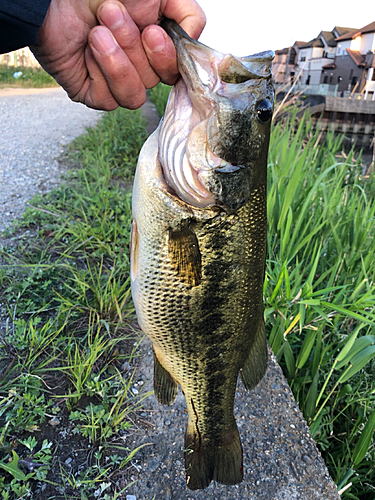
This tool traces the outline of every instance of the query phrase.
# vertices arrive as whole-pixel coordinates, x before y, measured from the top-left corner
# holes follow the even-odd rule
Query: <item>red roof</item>
[[[358,51],[355,51],[347,48],[346,50],[348,54],[353,60],[357,66],[360,66],[365,67],[366,65],[365,59],[362,56]]]
[[[359,30],[354,30],[337,38],[336,37],[336,42],[338,41],[349,40],[355,38],[360,35],[363,34],[368,33],[375,32],[375,21],[365,26]]]
[[[287,48],[282,49],[278,50],[275,51],[275,54],[278,55],[287,54],[289,50],[288,46]]]

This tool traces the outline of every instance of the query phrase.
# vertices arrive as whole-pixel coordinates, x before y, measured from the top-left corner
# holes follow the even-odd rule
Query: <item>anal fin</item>
[[[157,356],[154,350],[154,389],[155,395],[157,399],[161,404],[165,404],[170,405],[174,402],[177,395],[178,385],[167,370],[163,367],[157,357]]]
[[[265,326],[263,317],[259,322],[255,335],[254,341],[247,358],[240,372],[241,378],[246,389],[249,390],[253,389],[262,379],[266,372],[268,359],[266,335],[265,332]]]

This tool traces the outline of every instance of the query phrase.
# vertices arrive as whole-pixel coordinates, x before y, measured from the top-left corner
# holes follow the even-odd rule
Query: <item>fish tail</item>
[[[186,481],[189,489],[194,490],[206,488],[212,480],[228,485],[232,485],[240,483],[243,478],[242,447],[238,430],[235,423],[235,427],[226,433],[220,443],[210,440],[206,440],[194,431],[190,431],[189,426],[185,436],[185,454]]]

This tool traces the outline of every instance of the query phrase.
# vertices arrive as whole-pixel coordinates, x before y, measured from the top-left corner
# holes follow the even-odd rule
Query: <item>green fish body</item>
[[[185,461],[187,484],[190,489],[206,488],[212,480],[225,484],[241,483],[243,476],[241,443],[233,412],[234,397],[239,372],[247,389],[252,389],[263,377],[267,364],[267,349],[264,325],[262,297],[266,246],[266,167],[274,96],[270,66],[273,54],[267,52],[241,59],[221,54],[193,40],[174,21],[164,20],[162,25],[175,43],[181,78],[172,91],[163,120],[141,150],[133,190],[133,218],[131,252],[131,276],[133,297],[140,326],[154,345],[154,388],[157,399],[164,404],[173,404],[179,384],[185,396],[188,414],[188,424],[185,436]]]

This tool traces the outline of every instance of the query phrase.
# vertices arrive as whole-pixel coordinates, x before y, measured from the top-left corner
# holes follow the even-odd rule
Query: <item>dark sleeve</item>
[[[34,44],[37,39],[39,29],[42,25],[51,0],[0,0],[0,53],[4,53]]]

